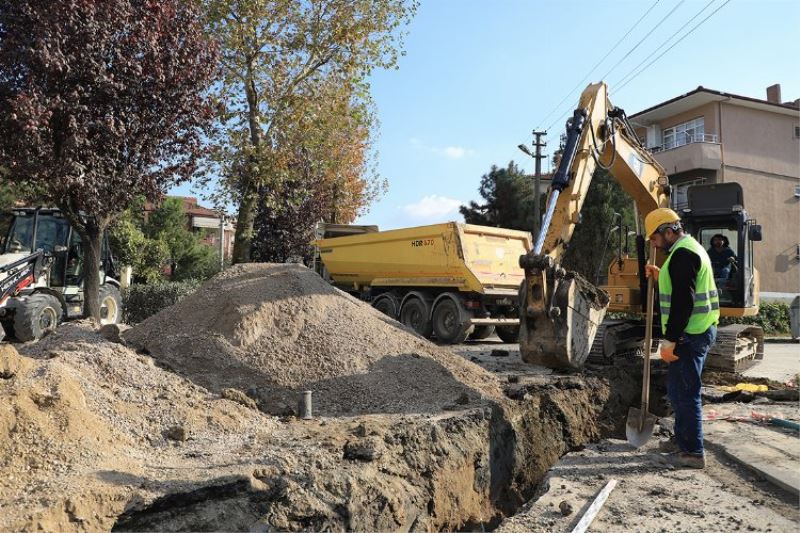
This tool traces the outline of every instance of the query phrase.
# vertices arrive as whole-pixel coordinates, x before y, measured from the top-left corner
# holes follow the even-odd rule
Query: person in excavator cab
[[[662,446],[662,450],[673,452],[672,459],[676,466],[698,468],[705,467],[702,424],[701,375],[708,352],[716,337],[716,328],[719,318],[719,299],[710,258],[703,246],[690,235],[684,233],[679,216],[672,209],[660,208],[652,211],[645,217],[645,229],[651,242],[669,254],[662,266],[646,265],[646,274],[657,281],[658,287],[663,339],[660,348],[661,358],[668,363],[667,389],[675,420],[674,439]]]
[[[730,277],[732,271],[735,272],[736,256],[730,246],[728,237],[722,234],[714,234],[711,239],[711,245],[707,251],[712,264],[715,279],[726,280]]]

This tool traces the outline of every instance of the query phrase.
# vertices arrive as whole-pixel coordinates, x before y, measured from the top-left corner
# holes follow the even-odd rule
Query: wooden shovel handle
[[[647,285],[646,318],[644,349],[644,363],[643,374],[642,397],[642,408],[643,416],[648,410],[649,402],[650,360],[652,341],[653,318],[655,285],[653,276],[649,276]],[[648,261],[649,265],[655,265],[656,247],[651,243]]]

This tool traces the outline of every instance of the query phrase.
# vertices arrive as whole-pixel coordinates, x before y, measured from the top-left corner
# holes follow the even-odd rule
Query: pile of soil
[[[177,304],[153,316],[125,333],[125,340],[196,383],[213,391],[231,388],[242,390],[259,399],[259,407],[266,412],[279,415],[292,414],[300,390],[314,390],[314,410],[323,415],[382,413],[435,413],[455,403],[462,404],[481,397],[498,398],[501,394],[494,378],[484,370],[447,350],[434,345],[362,302],[331,286],[312,271],[300,265],[282,264],[246,264],[232,267],[214,278]]]
[[[202,443],[205,453],[223,456],[250,444],[254,438],[268,436],[277,425],[276,421],[254,410],[212,394],[175,374],[159,368],[151,358],[105,340],[84,323],[71,323],[63,326],[42,341],[21,346],[20,353],[10,344],[0,344],[0,469],[0,530],[16,530],[21,516],[35,517],[45,530],[55,530],[66,512],[74,523],[94,523],[93,529],[108,529],[111,523],[103,523],[103,502],[124,505],[124,487],[139,485],[151,477],[150,467],[157,471],[182,453],[176,446],[183,442]]]

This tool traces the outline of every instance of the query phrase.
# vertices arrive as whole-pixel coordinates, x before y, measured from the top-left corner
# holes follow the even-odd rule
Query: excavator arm
[[[595,170],[599,167],[607,169],[634,202],[639,216],[644,216],[655,208],[669,206],[668,178],[664,169],[640,143],[622,111],[612,106],[608,98],[606,84],[601,82],[588,86],[582,93],[578,107],[567,124],[563,154],[552,180],[540,232],[532,251],[520,258],[520,265],[525,271],[525,281],[520,291],[520,350],[523,361],[555,368],[580,368],[586,359],[609,302],[606,293],[590,284],[576,273],[567,271],[559,264],[572,237]]]

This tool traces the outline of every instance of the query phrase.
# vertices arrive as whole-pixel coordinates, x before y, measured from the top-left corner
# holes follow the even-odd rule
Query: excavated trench
[[[265,450],[267,467],[254,467],[250,475],[217,480],[184,492],[169,494],[143,507],[134,505],[116,519],[113,531],[192,530],[356,530],[491,530],[533,496],[538,484],[550,467],[564,454],[601,438],[623,435],[626,413],[638,396],[637,366],[624,364],[574,375],[510,378],[505,390],[506,398],[499,402],[475,401],[435,415],[418,416],[370,417],[314,422],[308,437],[299,441],[315,440],[320,446],[298,447],[283,450],[299,459],[294,463],[275,459],[275,450]]]

